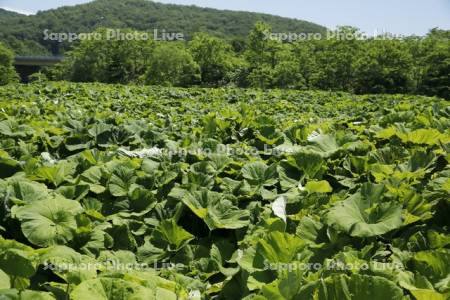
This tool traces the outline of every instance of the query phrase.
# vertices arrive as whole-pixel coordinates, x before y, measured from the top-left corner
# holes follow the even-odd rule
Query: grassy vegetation
[[[35,299],[139,299],[334,299],[449,299],[449,283],[450,143],[450,105],[444,99],[402,95],[357,96],[345,93],[280,90],[174,88],[52,82],[43,84],[9,85],[0,89],[0,295],[12,298]]]

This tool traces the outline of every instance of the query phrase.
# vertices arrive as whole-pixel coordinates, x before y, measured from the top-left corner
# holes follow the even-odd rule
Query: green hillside
[[[263,21],[273,26],[274,32],[324,32],[326,28],[316,24],[300,20],[286,18],[265,14],[246,12],[219,10],[194,6],[188,6],[165,4],[144,0],[99,0],[86,4],[60,8],[40,12],[35,15],[28,16],[10,12],[0,9],[0,39],[16,51],[16,53],[24,55],[50,53],[57,54],[65,51],[71,45],[48,41],[44,41],[44,30],[48,29],[52,32],[90,32],[99,27],[122,28],[132,28],[138,30],[152,30],[156,28],[174,32],[182,32],[188,37],[196,32],[206,32],[224,38],[240,41],[245,37],[256,21]]]

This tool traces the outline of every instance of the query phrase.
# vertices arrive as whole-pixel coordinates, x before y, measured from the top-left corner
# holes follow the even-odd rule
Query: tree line
[[[425,37],[409,37],[398,39],[384,37],[360,39],[361,33],[358,29],[351,27],[339,27],[331,38],[311,39],[287,42],[272,37],[270,25],[258,21],[243,44],[236,44],[205,33],[197,33],[190,41],[168,42],[157,42],[152,39],[131,41],[100,39],[80,41],[71,51],[67,52],[64,62],[46,72],[51,79],[81,82],[89,82],[149,84],[186,87],[195,85],[213,87],[230,85],[239,87],[268,88],[312,89],[352,92],[360,94],[373,93],[401,93],[420,94],[450,98],[450,31],[433,29]],[[96,31],[106,38],[108,28]]]

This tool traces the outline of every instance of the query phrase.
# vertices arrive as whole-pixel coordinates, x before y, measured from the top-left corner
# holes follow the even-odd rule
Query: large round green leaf
[[[32,248],[28,246],[22,244],[16,241],[4,239],[0,236],[0,268],[10,276],[28,278],[34,275],[36,271],[35,262],[33,256],[34,253]]]
[[[268,234],[265,238],[260,240],[257,245],[256,250],[256,256],[257,260],[261,256],[266,260],[271,263],[290,263],[296,259],[297,254],[305,248],[306,244],[303,240],[293,235],[276,231]],[[260,261],[255,261],[256,265]]]
[[[0,290],[0,299],[5,300],[54,300],[55,298],[52,294],[45,292],[34,291],[28,290],[20,291],[16,289],[3,289],[5,290]]]
[[[9,190],[11,199],[17,201],[22,201],[28,203],[45,199],[48,195],[48,191],[45,185],[22,178],[15,178],[8,181]]]
[[[177,251],[183,247],[191,241],[195,237],[178,225],[174,219],[168,220],[163,220],[153,232],[153,238],[158,242],[165,241],[168,245],[169,250]]]
[[[404,297],[402,289],[398,287],[395,283],[382,277],[354,274],[349,277],[345,275],[334,276],[326,278],[317,283],[314,289],[310,289],[309,291],[306,289],[299,293],[294,299],[307,299],[330,300],[358,300],[362,299],[381,300],[398,300],[409,299]]]
[[[268,167],[265,163],[261,162],[253,162],[247,164],[242,167],[242,175],[251,185],[266,186],[271,186],[277,182],[276,175],[276,165],[272,165]]]
[[[150,289],[131,282],[120,279],[104,278],[97,279],[89,280],[82,283],[75,288],[71,294],[71,300],[83,300],[87,299],[98,300],[108,300],[112,299],[117,300],[139,300],[144,299],[148,300],[155,299],[156,292]]]
[[[33,133],[33,129],[28,126],[19,124],[16,120],[12,119],[8,119],[10,120],[5,120],[0,122],[0,134],[5,136],[12,137],[25,137]]]
[[[10,279],[8,275],[0,269],[0,289],[9,289],[11,287],[10,284]]]
[[[440,249],[442,250],[430,251],[421,251],[414,254],[412,261],[414,266],[414,270],[427,277],[432,283],[436,283],[442,280],[446,279],[448,283],[448,289],[450,289],[450,250],[446,249]]]
[[[82,211],[81,205],[75,201],[66,199],[60,196],[55,196],[44,200],[35,202],[21,207],[13,206],[12,214],[22,222],[21,227],[24,234],[30,242],[36,245],[45,247],[46,246],[61,244],[65,244],[73,238],[73,233],[77,226],[75,216]]]
[[[311,179],[317,177],[321,174],[322,168],[323,170],[325,164],[324,160],[321,155],[315,152],[308,150],[303,149],[288,156],[287,160],[290,165],[302,171],[302,177],[307,177]]]
[[[0,178],[6,178],[12,176],[16,173],[21,169],[20,164],[19,162],[12,158],[10,156],[6,151],[2,150],[0,150]]]
[[[321,181],[311,181],[307,182],[306,187],[305,185],[305,190],[309,192],[310,193],[330,193],[332,192],[332,188],[328,182],[329,181],[323,180]]]
[[[234,206],[232,202],[224,198],[222,194],[204,189],[191,193],[185,193],[181,201],[192,210],[192,212],[204,221],[210,230],[221,228],[222,229],[235,229],[247,226],[249,222],[249,212],[245,210],[240,210],[238,207]]]
[[[35,264],[32,260],[30,256],[27,252],[17,249],[10,249],[0,252],[0,268],[8,274],[12,276],[18,276],[26,278],[31,277],[36,271]]]
[[[326,216],[326,221],[329,226],[333,226],[340,230],[344,231],[355,237],[368,237],[385,234],[390,231],[401,227],[402,223],[402,204],[394,202],[373,203],[372,199],[363,198],[362,194],[355,194],[346,200],[338,203],[332,208]]]
[[[36,252],[39,256],[40,263],[44,265],[44,269],[48,269],[52,271],[67,282],[71,284],[78,284],[83,281],[95,278],[97,274],[97,267],[95,264],[95,260],[85,255],[80,254],[71,248],[64,246],[54,246],[37,250]]]

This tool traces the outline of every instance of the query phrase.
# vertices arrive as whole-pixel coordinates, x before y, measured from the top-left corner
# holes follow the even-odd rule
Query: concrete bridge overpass
[[[40,71],[43,67],[52,66],[62,61],[64,57],[60,56],[16,56],[14,63],[16,69],[21,78],[22,82],[28,82],[28,77],[32,74]]]

